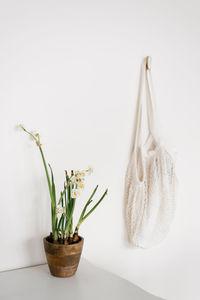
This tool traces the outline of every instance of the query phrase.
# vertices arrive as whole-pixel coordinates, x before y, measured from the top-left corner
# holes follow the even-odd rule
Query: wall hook
[[[146,56],[146,69],[149,70],[151,69],[151,57],[150,56]]]

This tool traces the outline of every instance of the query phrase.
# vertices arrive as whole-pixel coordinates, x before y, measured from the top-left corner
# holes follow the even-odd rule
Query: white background
[[[200,92],[199,88],[200,52],[200,6],[198,1],[191,0],[149,1],[108,0],[104,1],[53,1],[49,0],[21,1],[0,0],[0,113],[1,135],[0,160],[1,172],[0,245],[0,270],[6,270],[45,262],[42,239],[50,230],[50,204],[46,180],[39,151],[33,142],[22,132],[16,131],[16,125],[21,122],[30,130],[40,131],[44,151],[55,172],[58,193],[62,187],[65,169],[87,168],[88,164],[94,166],[94,174],[88,178],[86,188],[77,203],[81,208],[95,184],[99,184],[99,197],[108,186],[109,195],[95,213],[82,226],[80,232],[85,238],[85,242],[83,254],[88,260],[129,280],[148,291],[166,299],[195,300],[199,298],[198,290],[200,263],[200,240],[199,236],[200,220],[200,191],[199,187],[200,151],[199,129],[200,125]],[[176,215],[169,235],[160,245],[148,250],[132,249],[126,246],[123,224],[123,206],[124,178],[130,150],[141,60],[147,55],[152,55],[152,70],[157,99],[157,103],[164,134],[169,144],[177,150],[177,173],[179,180],[179,194]],[[76,212],[77,219],[80,208]]]

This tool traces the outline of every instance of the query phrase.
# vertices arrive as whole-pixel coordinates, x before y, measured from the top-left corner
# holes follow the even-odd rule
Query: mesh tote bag
[[[164,146],[158,132],[155,106],[152,95],[152,88],[151,71],[147,66],[145,61],[142,65],[140,92],[138,98],[138,106],[134,142],[127,170],[125,184],[125,214],[128,237],[131,244],[138,247],[147,248],[154,246],[163,240],[169,230],[175,210],[175,191],[176,183],[175,168],[173,158]],[[146,127],[143,125],[146,119]],[[145,134],[146,129],[146,139],[144,139]]]

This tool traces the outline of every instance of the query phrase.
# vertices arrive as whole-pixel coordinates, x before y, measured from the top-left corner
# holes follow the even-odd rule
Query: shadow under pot
[[[50,237],[48,236],[43,239],[45,252],[50,272],[53,276],[60,277],[68,277],[72,276],[76,273],[79,263],[82,251],[84,240],[85,239],[79,236],[79,241],[73,244],[65,244],[53,243],[49,241]]]

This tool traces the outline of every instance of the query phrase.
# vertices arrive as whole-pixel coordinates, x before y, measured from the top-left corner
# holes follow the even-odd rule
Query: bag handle
[[[147,114],[149,131],[153,138],[157,141],[159,141],[158,122],[158,116],[156,106],[155,98],[154,94],[152,78],[151,69],[146,69],[146,73],[145,71],[146,77],[146,96]]]
[[[149,133],[147,138],[147,140],[149,136],[153,137],[153,139],[158,140],[158,130],[156,126],[156,111],[155,104],[153,100],[153,88],[151,72],[150,68],[147,68],[146,60],[142,61],[141,71],[139,89],[138,98],[137,117],[135,131],[135,135],[134,148],[138,147],[143,146],[142,139],[142,123],[144,116],[144,105],[146,104],[147,125],[148,133]],[[145,104],[143,98],[145,97],[146,101],[145,102]]]

